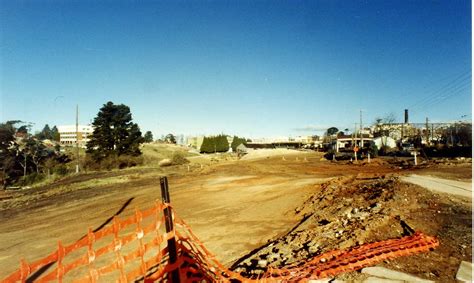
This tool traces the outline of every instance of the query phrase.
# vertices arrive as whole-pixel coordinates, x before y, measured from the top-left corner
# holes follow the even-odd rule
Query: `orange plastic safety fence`
[[[154,207],[143,211],[136,210],[135,215],[124,220],[114,217],[112,225],[96,232],[88,231],[87,235],[80,240],[68,246],[64,246],[59,241],[57,250],[48,256],[33,263],[29,264],[22,258],[18,270],[1,281],[4,282],[24,282],[31,276],[36,277],[35,281],[40,282],[55,280],[62,281],[65,276],[80,268],[87,267],[87,271],[79,274],[73,274],[72,280],[76,282],[97,282],[106,275],[114,272],[118,273],[118,282],[129,282],[141,276],[146,276],[150,269],[159,263],[166,263],[167,252],[165,242],[174,236],[174,231],[168,233],[162,232],[163,211],[167,205],[156,202]],[[112,237],[109,243],[96,249],[94,247],[97,242],[107,237]],[[109,257],[100,266],[96,266],[98,259]],[[143,218],[148,218],[149,225],[143,226]],[[120,233],[125,230],[133,230],[125,235]],[[77,255],[77,250],[85,250],[81,255]],[[73,257],[66,262],[65,258],[69,255]],[[145,243],[144,236],[149,236]],[[40,270],[45,268],[46,272]],[[137,248],[132,247],[133,243]],[[50,265],[49,272],[47,269]]]
[[[410,236],[404,237],[400,239],[394,239],[371,243],[343,250],[334,250],[315,257],[306,262],[300,262],[290,267],[277,269],[269,267],[265,273],[252,278],[247,278],[226,268],[210,253],[193,233],[189,226],[185,224],[183,220],[176,216],[175,222],[178,227],[182,227],[186,234],[177,233],[180,243],[189,245],[188,254],[192,255],[194,264],[205,267],[205,271],[209,272],[215,277],[210,281],[228,282],[232,279],[236,279],[243,282],[294,282],[333,277],[342,273],[361,269],[365,267],[374,265],[384,260],[430,251],[439,245],[439,241],[435,238],[418,232]]]
[[[163,210],[170,206],[156,202],[154,207],[143,211],[136,210],[135,215],[124,220],[114,217],[112,225],[96,232],[90,229],[85,237],[68,246],[64,246],[59,241],[57,250],[46,257],[31,264],[22,259],[18,270],[1,281],[4,282],[24,282],[33,275],[38,283],[54,280],[61,282],[68,276],[67,281],[80,282],[118,281],[123,283],[142,279],[146,282],[169,281],[168,275],[174,270],[178,269],[182,282],[228,282],[232,281],[253,282],[268,282],[303,281],[331,277],[341,273],[360,269],[387,259],[428,251],[438,246],[439,242],[434,238],[419,233],[399,239],[377,242],[343,250],[336,250],[317,256],[306,262],[300,262],[295,265],[280,269],[269,267],[265,273],[253,278],[247,278],[238,273],[231,271],[220,263],[213,254],[209,252],[184,221],[173,213],[174,230],[166,234],[164,230]],[[166,242],[175,237],[178,256],[176,263],[170,264]],[[38,276],[38,272],[48,267],[52,269]],[[106,245],[98,245],[105,241]]]

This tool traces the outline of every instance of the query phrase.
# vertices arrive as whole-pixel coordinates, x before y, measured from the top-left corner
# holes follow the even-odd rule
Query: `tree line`
[[[71,164],[72,158],[80,158],[74,154],[70,157],[65,153],[61,152],[59,143],[60,135],[57,127],[46,124],[42,130],[34,135],[30,133],[31,124],[20,121],[8,121],[0,124],[0,178],[1,184],[4,188],[12,184],[25,185],[39,180],[50,175],[65,175],[73,165]],[[102,106],[92,122],[93,130],[86,145],[85,156],[82,163],[83,169],[94,170],[120,168],[137,165],[142,162],[140,144],[154,141],[152,133],[148,131],[143,135],[138,125],[133,122],[132,115],[129,107],[123,104],[115,104],[109,101]],[[215,136],[205,137],[199,151],[203,153],[228,152],[230,147],[234,152],[240,144],[246,144],[246,139],[233,136],[230,146],[228,136],[222,134]],[[162,138],[163,142],[175,144],[177,139],[172,133]],[[52,140],[49,144],[46,140]]]
[[[247,145],[247,139],[234,136],[232,139],[231,145],[229,146],[228,136],[223,134],[215,136],[204,137],[200,149],[200,153],[217,153],[228,152],[230,148],[235,152],[238,146],[241,144]]]
[[[25,123],[16,119],[16,121],[8,121],[0,124],[0,175],[1,185],[3,188],[19,181],[23,186],[39,180],[43,178],[45,174],[51,174],[56,173],[60,174],[64,173],[64,165],[70,161],[68,156],[60,152],[60,148],[52,143],[48,144],[41,141],[47,138],[54,140],[58,128],[49,129],[48,125],[39,133],[33,136],[29,132],[29,125],[20,125]]]
[[[17,120],[0,123],[0,180],[3,188],[12,184],[25,185],[39,180],[50,174],[65,175],[68,171],[67,164],[71,161],[70,157],[60,151],[60,135],[56,126],[50,127],[47,123],[42,130],[33,136],[30,132],[31,124]],[[86,156],[83,166],[92,169],[108,169],[137,165],[141,154],[140,144],[153,141],[153,134],[148,130],[143,138],[139,126],[132,121],[132,115],[128,106],[121,104],[117,105],[108,101],[99,111],[92,124],[94,129],[89,141],[86,146]],[[51,144],[45,141],[52,140]]]

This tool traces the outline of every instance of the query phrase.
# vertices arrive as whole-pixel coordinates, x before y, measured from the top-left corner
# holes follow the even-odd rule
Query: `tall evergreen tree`
[[[144,136],[144,141],[145,143],[149,143],[153,142],[153,135],[151,131],[147,131]]]
[[[171,133],[169,134],[165,137],[165,141],[168,143],[176,144],[176,137],[172,134]]]
[[[42,130],[41,131],[41,132],[36,135],[37,138],[41,140],[48,139],[52,140],[53,139],[52,134],[52,132],[48,124],[46,124]]]
[[[238,149],[236,148],[241,144],[247,145],[245,144],[247,144],[247,140],[244,138],[239,138],[238,136],[234,136],[231,144],[232,151],[234,152]]]
[[[60,141],[60,135],[57,127],[56,126],[53,126],[52,130],[51,128],[51,139],[58,142]]]
[[[143,140],[140,130],[137,124],[132,122],[132,115],[128,106],[122,104],[116,105],[109,101],[109,102],[103,105],[93,122],[94,130],[90,140],[87,145],[87,152],[91,154],[94,159],[99,160],[111,155],[130,155],[135,156],[141,154],[139,147]]]
[[[214,152],[214,144],[211,138],[208,137],[204,137],[201,145],[200,152],[203,153],[210,153]]]
[[[226,135],[220,135],[216,137],[216,152],[227,152],[229,149],[229,145],[228,140]]]

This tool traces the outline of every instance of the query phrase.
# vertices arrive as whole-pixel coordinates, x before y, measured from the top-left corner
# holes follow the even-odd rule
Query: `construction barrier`
[[[123,220],[115,217],[112,224],[96,232],[89,230],[86,236],[71,245],[65,246],[59,241],[57,250],[44,258],[30,264],[22,259],[18,270],[2,280],[2,282],[24,282],[28,281],[43,282],[55,280],[62,282],[129,282],[133,281],[156,282],[171,282],[175,281],[188,282],[302,282],[312,279],[330,278],[342,273],[377,264],[381,261],[428,251],[437,247],[439,243],[436,238],[417,233],[406,237],[367,244],[347,249],[331,251],[294,265],[279,269],[268,267],[265,272],[252,278],[245,277],[228,269],[219,262],[213,254],[209,252],[184,221],[175,215],[169,204],[157,202],[153,207],[142,211],[136,210],[135,215]],[[172,223],[166,223],[167,212]]]

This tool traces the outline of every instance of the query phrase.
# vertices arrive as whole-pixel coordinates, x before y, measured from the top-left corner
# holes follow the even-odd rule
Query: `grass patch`
[[[178,155],[185,158],[199,155],[200,154],[188,152],[188,148],[176,145],[170,144],[165,144],[152,143],[148,144],[144,144],[141,149],[143,154],[144,160],[144,166],[157,166],[160,161],[164,159],[173,159],[173,157]]]

